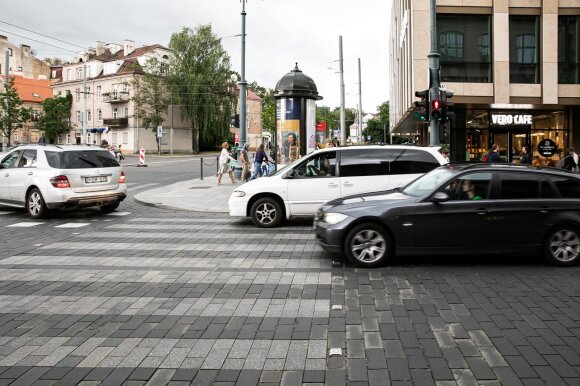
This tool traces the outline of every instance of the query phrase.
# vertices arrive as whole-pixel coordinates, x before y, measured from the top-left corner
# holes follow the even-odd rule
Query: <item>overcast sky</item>
[[[246,0],[246,78],[248,82],[255,81],[266,88],[274,88],[278,80],[298,64],[300,69],[314,80],[323,99],[317,105],[335,107],[340,105],[339,52],[339,34],[343,39],[344,73],[346,107],[356,108],[358,101],[358,75],[357,58],[361,58],[362,76],[362,103],[364,112],[375,112],[378,105],[388,100],[387,64],[390,0]],[[179,31],[185,26],[193,29],[201,24],[211,24],[214,33],[222,39],[223,46],[230,55],[233,69],[240,72],[241,54],[241,39],[232,35],[241,34],[241,17],[242,3],[238,0],[100,0],[96,2],[73,0],[20,0],[3,3],[0,19],[0,34],[8,35],[10,42],[29,44],[41,59],[45,56],[71,58],[71,52],[15,36],[20,35],[75,51],[81,49],[6,24],[5,22],[84,47],[95,47],[97,40],[120,43],[125,39],[134,39],[136,46],[155,44],[168,45],[172,33]]]

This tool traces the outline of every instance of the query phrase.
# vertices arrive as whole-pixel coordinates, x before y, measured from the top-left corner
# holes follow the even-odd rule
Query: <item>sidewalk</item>
[[[162,187],[141,192],[134,196],[135,201],[144,205],[170,209],[206,212],[228,213],[228,200],[233,190],[244,183],[237,180],[235,184],[230,183],[228,175],[224,175],[222,179],[222,185],[217,185],[217,179],[215,176],[205,177],[204,180],[197,179],[185,181]]]

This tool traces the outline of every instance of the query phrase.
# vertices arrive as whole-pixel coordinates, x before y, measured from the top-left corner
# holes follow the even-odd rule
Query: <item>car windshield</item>
[[[418,178],[406,186],[401,192],[410,196],[419,197],[432,191],[439,186],[443,182],[452,176],[455,173],[446,167],[441,167],[434,170]]]
[[[44,151],[49,164],[52,168],[63,169],[78,169],[100,167],[98,168],[116,167],[120,166],[118,162],[111,153],[105,150],[77,150],[73,151],[58,152],[48,151]]]

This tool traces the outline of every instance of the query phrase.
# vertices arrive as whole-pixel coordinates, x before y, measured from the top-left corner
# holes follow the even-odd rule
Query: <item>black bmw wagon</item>
[[[313,223],[318,241],[327,252],[343,254],[359,267],[374,267],[387,263],[394,255],[491,254],[512,254],[520,256],[542,255],[551,264],[570,267],[580,261],[580,175],[557,169],[505,164],[452,164],[437,168],[403,187],[395,190],[346,197],[328,202],[320,208]]]

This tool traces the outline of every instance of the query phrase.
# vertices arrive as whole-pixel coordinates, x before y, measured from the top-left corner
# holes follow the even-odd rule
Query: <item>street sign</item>
[[[157,126],[157,137],[160,138],[161,138],[163,134],[163,130],[162,126]]]

